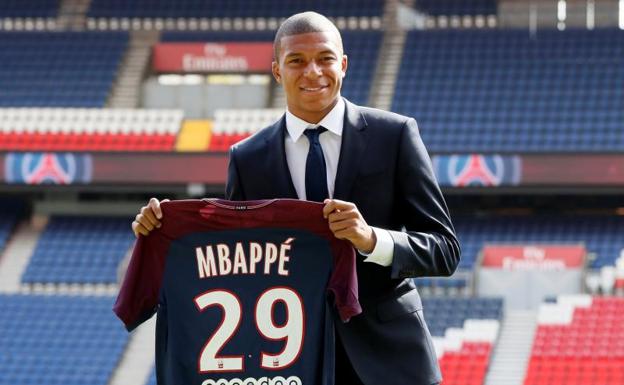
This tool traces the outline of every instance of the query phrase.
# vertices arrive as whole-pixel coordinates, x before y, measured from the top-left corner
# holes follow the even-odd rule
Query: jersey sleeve
[[[358,283],[356,269],[356,256],[355,251],[351,245],[347,242],[334,239],[332,242],[332,247],[334,263],[334,268],[327,287],[334,295],[335,304],[341,319],[344,322],[348,322],[350,318],[361,313],[362,309],[358,297]]]
[[[157,308],[159,295],[165,264],[166,255],[169,244],[161,230],[155,229],[147,236],[140,235],[135,243],[131,259],[113,310],[122,321],[128,331],[131,331],[152,316]]]

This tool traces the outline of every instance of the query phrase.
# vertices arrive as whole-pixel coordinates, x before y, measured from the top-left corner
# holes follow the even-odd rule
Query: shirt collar
[[[346,107],[343,99],[339,97],[339,100],[329,113],[317,124],[309,123],[297,117],[287,109],[286,114],[286,129],[293,142],[296,142],[307,128],[315,128],[319,126],[323,126],[329,131],[341,137],[344,124],[344,116]]]

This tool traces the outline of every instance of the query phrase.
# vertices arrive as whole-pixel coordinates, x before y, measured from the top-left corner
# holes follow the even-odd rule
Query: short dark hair
[[[342,54],[343,50],[342,39],[339,31],[335,25],[326,17],[318,13],[309,11],[293,15],[286,19],[280,26],[276,33],[273,44],[274,52],[274,60],[279,62],[279,53],[281,41],[283,37],[307,33],[320,32],[328,32],[335,33],[338,38],[339,47]]]

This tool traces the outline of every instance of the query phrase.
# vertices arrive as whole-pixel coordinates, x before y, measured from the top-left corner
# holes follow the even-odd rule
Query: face
[[[272,63],[272,71],[275,78],[283,87],[285,92],[289,111],[298,117],[310,123],[318,123],[336,104],[340,95],[340,90],[347,68],[347,56],[342,53],[337,36],[330,32],[314,32],[283,37],[280,42],[279,56],[278,61]]]

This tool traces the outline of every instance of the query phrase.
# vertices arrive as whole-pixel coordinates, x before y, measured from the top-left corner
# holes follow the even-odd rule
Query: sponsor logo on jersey
[[[442,155],[434,156],[432,161],[437,179],[441,186],[463,187],[472,186],[492,186],[519,185],[522,171],[522,163],[520,157],[516,156],[486,155],[472,154],[470,155]]]
[[[251,377],[243,379],[235,378],[227,380],[225,379],[216,379],[218,380],[209,379],[202,382],[202,385],[303,385],[303,384],[300,378],[296,376],[291,376],[286,378],[279,376],[271,378],[266,377],[256,378],[251,378]]]
[[[57,153],[28,153],[8,153],[5,160],[5,174],[7,183],[24,184],[61,184],[90,183],[92,178],[93,164],[91,155],[87,154]]]

